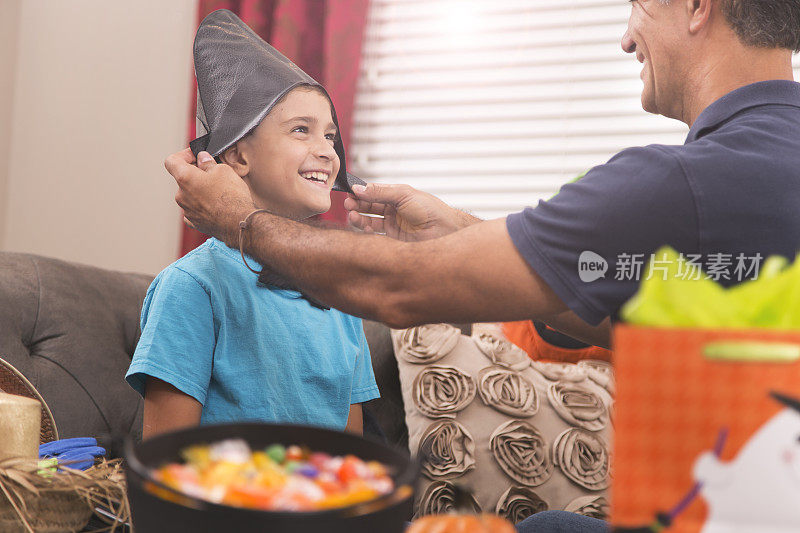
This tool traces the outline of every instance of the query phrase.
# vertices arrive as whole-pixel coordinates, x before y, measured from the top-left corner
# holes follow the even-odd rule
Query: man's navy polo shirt
[[[698,258],[705,269],[717,269],[714,279],[726,285],[736,283],[735,268],[747,266],[738,272],[752,278],[759,253],[762,258],[778,254],[792,260],[800,249],[800,83],[778,80],[747,85],[728,94],[707,107],[694,123],[683,146],[652,145],[624,150],[577,182],[565,185],[553,199],[507,217],[507,229],[518,251],[569,308],[588,323],[596,325],[609,316],[615,318],[621,306],[636,292],[639,283],[632,267],[643,258],[645,265],[655,251],[667,244],[690,258]],[[583,252],[593,252],[608,262],[606,276],[592,281],[582,281],[578,261]],[[591,254],[583,254],[596,268],[603,262]],[[592,279],[591,273],[583,263],[583,279]],[[726,279],[721,264],[728,266]]]

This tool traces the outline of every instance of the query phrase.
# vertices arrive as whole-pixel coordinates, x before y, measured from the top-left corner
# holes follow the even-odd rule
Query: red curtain
[[[208,14],[215,10],[224,8],[233,11],[258,34],[288,57],[310,75],[326,87],[334,103],[345,147],[349,146],[349,137],[361,52],[361,47],[369,0],[199,0],[198,24]],[[320,218],[343,224],[346,219],[343,203],[344,193],[333,192],[332,197],[332,208]],[[184,225],[181,242],[181,256],[190,251],[203,242],[208,237]],[[196,86],[193,82],[188,133],[189,139],[195,138]]]

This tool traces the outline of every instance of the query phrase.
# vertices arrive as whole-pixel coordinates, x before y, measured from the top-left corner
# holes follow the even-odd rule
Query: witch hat
[[[230,10],[220,9],[209,14],[200,24],[194,42],[194,62],[198,88],[197,117],[202,127],[202,135],[190,143],[191,150],[196,155],[203,150],[216,157],[256,127],[282,97],[298,85],[312,85],[327,93],[321,85],[260,37]],[[345,153],[340,134],[333,146],[340,160],[340,168],[333,189],[352,193],[351,185],[364,184],[362,180],[346,172]],[[334,123],[339,127],[335,111],[331,105]]]

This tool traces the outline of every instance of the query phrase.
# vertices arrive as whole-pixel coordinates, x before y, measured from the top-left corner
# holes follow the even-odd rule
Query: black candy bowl
[[[126,442],[126,474],[133,524],[136,533],[221,532],[354,533],[401,533],[411,516],[416,474],[416,467],[407,454],[379,442],[347,433],[307,426],[254,423],[231,424],[200,426],[160,435],[137,444]],[[390,468],[395,484],[394,492],[372,501],[343,508],[309,512],[278,512],[247,509],[212,503],[182,494],[153,479],[151,471],[168,462],[180,462],[180,451],[190,445],[214,442],[233,438],[244,439],[254,450],[275,443],[304,445],[313,450],[335,455],[353,454],[366,461],[376,460]]]

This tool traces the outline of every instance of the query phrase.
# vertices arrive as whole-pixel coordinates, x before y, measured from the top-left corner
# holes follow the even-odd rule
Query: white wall
[[[13,108],[13,92],[16,68],[17,55],[18,25],[21,6],[21,0],[2,0],[0,4],[0,245],[2,240],[6,223],[8,171],[9,167],[9,152],[11,141],[11,119]]]
[[[177,258],[181,216],[173,200],[175,186],[163,167],[163,157],[185,145],[192,71],[191,48],[196,23],[196,0],[113,2],[98,0],[3,0],[0,16],[18,6],[15,57],[5,52],[7,19],[0,23],[0,66],[5,80],[0,85],[0,163],[8,153],[8,170],[4,188],[0,172],[0,249],[34,253],[116,269],[155,273]],[[3,110],[10,108],[10,132],[4,133]],[[13,91],[4,87],[6,77],[13,78]]]

